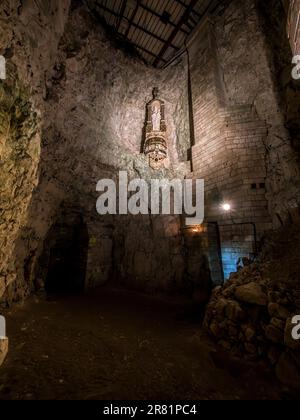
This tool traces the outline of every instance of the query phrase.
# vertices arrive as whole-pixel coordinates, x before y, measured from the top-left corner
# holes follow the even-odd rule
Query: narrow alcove
[[[80,216],[76,216],[73,220],[59,220],[53,227],[49,236],[50,249],[48,251],[48,260],[47,273],[45,279],[45,289],[48,294],[71,294],[83,292],[85,287],[85,283],[87,259],[88,243],[89,243],[87,227]]]

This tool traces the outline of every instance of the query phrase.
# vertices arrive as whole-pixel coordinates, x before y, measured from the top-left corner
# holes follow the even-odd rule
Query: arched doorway
[[[74,294],[83,292],[85,288],[85,284],[87,260],[89,240],[87,227],[80,215],[72,214],[73,215],[64,216],[53,226],[49,235],[48,262],[47,272],[45,280],[45,289],[48,294]]]

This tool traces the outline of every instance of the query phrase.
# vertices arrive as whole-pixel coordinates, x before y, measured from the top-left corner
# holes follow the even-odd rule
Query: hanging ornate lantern
[[[166,131],[167,131],[165,119],[165,109],[164,102],[158,99],[158,90],[156,87],[153,91],[153,99],[147,106],[147,115],[146,136],[144,150],[145,155],[149,157],[149,164],[152,169],[158,170],[164,166],[164,162],[167,158],[167,154]]]

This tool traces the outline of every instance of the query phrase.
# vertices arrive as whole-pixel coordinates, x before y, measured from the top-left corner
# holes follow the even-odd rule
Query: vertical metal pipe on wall
[[[190,64],[190,57],[189,52],[187,47],[186,46],[186,50],[188,65],[188,96],[189,116],[190,136],[190,147],[188,159],[190,160],[191,166],[191,172],[193,172],[193,164],[192,153],[192,149],[195,144],[195,137],[194,116],[193,102],[192,87],[191,73]]]

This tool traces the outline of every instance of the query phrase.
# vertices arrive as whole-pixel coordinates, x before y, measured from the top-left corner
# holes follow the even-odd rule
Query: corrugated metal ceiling
[[[210,13],[223,1],[217,0],[89,0],[86,2],[95,15],[102,19],[122,37],[133,45],[144,59],[148,63],[157,67],[162,67],[168,64],[184,46],[186,40],[206,14]]]

